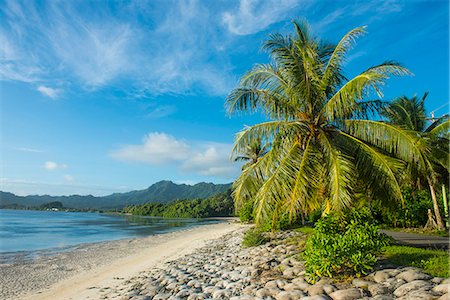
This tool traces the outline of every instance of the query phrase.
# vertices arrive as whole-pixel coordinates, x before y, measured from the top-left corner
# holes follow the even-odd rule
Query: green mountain
[[[227,184],[199,183],[194,185],[176,184],[170,181],[160,181],[143,190],[139,190],[122,193],[115,193],[107,196],[97,197],[90,195],[83,196],[79,195],[63,196],[36,195],[22,196],[18,196],[8,192],[4,192],[0,191],[0,208],[10,207],[15,205],[29,207],[37,207],[48,203],[57,201],[62,203],[64,207],[79,209],[121,209],[127,206],[148,203],[168,203],[180,199],[208,198],[213,195],[224,192],[230,188],[232,184]]]

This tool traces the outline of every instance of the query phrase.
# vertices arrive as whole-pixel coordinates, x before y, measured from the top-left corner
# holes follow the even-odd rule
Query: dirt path
[[[380,231],[390,236],[396,240],[400,244],[422,248],[445,249],[449,249],[449,238],[447,237],[434,236],[430,235],[410,233],[398,231],[382,230]]]

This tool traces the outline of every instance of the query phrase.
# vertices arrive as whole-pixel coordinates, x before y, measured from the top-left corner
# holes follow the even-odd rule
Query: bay
[[[146,236],[179,230],[201,225],[216,223],[221,221],[212,219],[168,219],[153,217],[148,217],[94,213],[15,210],[0,209],[0,253],[24,251],[33,251],[47,249],[62,249],[79,244]]]

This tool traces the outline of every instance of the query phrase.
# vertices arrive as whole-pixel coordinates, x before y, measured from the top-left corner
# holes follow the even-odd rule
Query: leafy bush
[[[314,282],[319,277],[325,276],[332,277],[338,275],[366,274],[373,266],[376,261],[376,255],[382,247],[389,244],[389,239],[385,234],[380,234],[369,211],[365,210],[351,212],[345,216],[340,218],[330,215],[323,218],[316,223],[314,233],[308,240],[304,254],[306,272]]]
[[[243,238],[242,245],[246,247],[251,247],[261,245],[267,242],[267,239],[261,230],[257,228],[250,228],[245,234]]]
[[[252,222],[254,219],[253,207],[254,203],[253,201],[245,201],[242,206],[239,208],[237,213],[239,217],[241,222]]]

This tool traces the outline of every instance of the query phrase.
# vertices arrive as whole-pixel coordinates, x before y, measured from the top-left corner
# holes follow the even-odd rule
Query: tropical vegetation
[[[232,216],[234,211],[234,205],[230,189],[228,191],[214,195],[205,199],[189,199],[179,200],[168,203],[145,203],[147,204],[128,206],[123,209],[123,213],[126,213],[134,215],[151,216],[169,218],[199,218]]]
[[[384,102],[372,99],[382,97],[382,87],[390,77],[410,75],[410,71],[396,62],[388,61],[369,68],[352,78],[347,78],[343,71],[347,55],[355,44],[356,39],[365,33],[365,26],[351,30],[336,44],[330,44],[312,35],[307,23],[294,21],[295,33],[286,35],[274,33],[263,44],[262,49],[270,55],[270,63],[256,65],[241,78],[239,85],[228,96],[226,106],[230,114],[260,112],[267,118],[266,122],[246,127],[236,135],[232,156],[237,157],[253,148],[259,143],[265,150],[252,156],[233,185],[233,195],[237,210],[246,209],[245,215],[254,219],[258,225],[270,222],[274,229],[279,221],[287,217],[291,222],[317,212],[324,216],[333,212],[341,215],[354,206],[362,204],[368,206],[378,203],[385,207],[396,207],[405,203],[402,188],[407,179],[425,179],[431,191],[438,179],[438,167],[442,174],[448,174],[448,148],[442,147],[436,152],[436,144],[442,145],[448,137],[448,120],[442,119],[432,125],[430,130],[423,130],[424,116],[421,112],[410,120],[414,128],[406,127],[402,116],[399,123],[393,116],[395,102],[387,108]]]
[[[339,219],[331,215],[326,216],[317,222],[312,236],[308,239],[303,256],[305,260],[306,272],[313,281],[322,276],[326,276],[330,277],[355,273],[356,275],[367,274],[368,271],[372,270],[382,247],[389,245],[389,239],[385,234],[380,234],[374,220],[371,216],[370,211],[367,209],[358,211],[354,210],[343,218]]]

